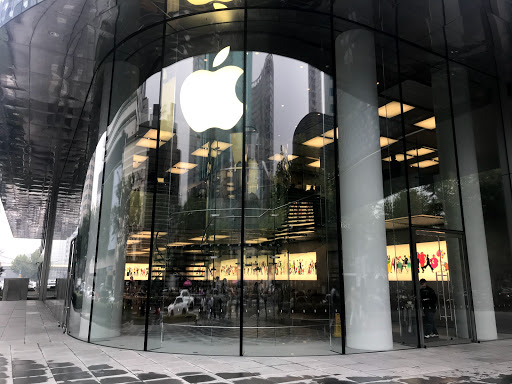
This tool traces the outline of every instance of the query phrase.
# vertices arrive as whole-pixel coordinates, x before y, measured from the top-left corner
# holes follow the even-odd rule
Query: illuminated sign
[[[243,74],[243,70],[236,66],[226,66],[216,71],[198,70],[189,75],[185,80],[181,88],[180,97],[181,108],[184,116],[191,129],[197,132],[203,132],[210,128],[219,128],[223,130],[228,130],[234,127],[240,119],[243,113],[243,105],[236,95],[235,87],[239,77]],[[223,63],[229,54],[231,48],[228,46],[221,50],[216,56],[213,62],[213,67],[217,67]]]
[[[133,280],[146,280],[148,279],[149,271],[149,264],[144,264],[126,263],[125,266],[125,275],[124,280],[129,280],[133,277]]]
[[[246,259],[244,267],[244,281],[257,280],[291,280],[295,281],[306,280],[317,280],[317,259],[315,251],[306,253],[284,254],[275,255],[275,258],[268,256],[254,256]],[[239,280],[239,265],[237,259],[229,259],[220,261],[215,263],[215,270],[221,280],[235,281]],[[210,264],[210,271],[214,264]]]
[[[419,270],[418,278],[430,281],[442,280],[446,281],[449,280],[449,270],[446,241],[434,242],[417,243],[416,246]],[[391,281],[408,281],[412,280],[410,250],[409,244],[387,246],[387,256],[388,278]]]

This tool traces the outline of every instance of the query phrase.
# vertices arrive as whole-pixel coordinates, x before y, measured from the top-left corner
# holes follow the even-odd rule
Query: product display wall
[[[97,128],[86,177],[72,271],[71,309],[68,319],[68,333],[83,340],[118,347],[180,353],[270,355],[349,353],[424,345],[418,279],[425,278],[438,292],[439,344],[497,337],[511,331],[493,299],[510,282],[510,249],[503,229],[493,231],[498,220],[503,228],[510,226],[505,213],[493,220],[494,207],[483,204],[493,196],[505,206],[506,188],[498,175],[509,168],[499,159],[487,156],[488,149],[495,149],[504,128],[499,118],[492,122],[491,138],[484,137],[484,117],[499,109],[494,75],[457,64],[445,41],[436,33],[447,20],[433,20],[429,44],[419,38],[423,33],[404,34],[412,29],[391,9],[334,2],[250,2],[209,2],[199,5],[183,1],[155,3],[167,16],[144,13],[130,1],[118,6],[116,47],[97,69],[93,91]],[[499,253],[487,239],[496,237],[504,245]],[[499,272],[487,260],[499,260],[505,267]],[[357,24],[346,19],[348,14],[358,14]]]

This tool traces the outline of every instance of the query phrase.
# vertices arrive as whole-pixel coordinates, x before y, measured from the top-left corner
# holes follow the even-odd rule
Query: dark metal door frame
[[[413,253],[411,258],[414,263],[413,268],[413,278],[415,281],[419,281],[418,270],[417,247],[416,247],[418,235],[418,232],[424,232],[431,236],[441,236],[455,238],[459,239],[461,247],[461,254],[457,256],[461,258],[463,278],[463,282],[467,299],[467,305],[468,327],[470,334],[468,339],[472,342],[476,342],[476,330],[474,316],[472,294],[467,255],[467,250],[465,236],[463,232],[455,230],[440,229],[416,226],[411,226],[412,238],[411,250]],[[425,344],[422,331],[423,329],[423,317],[421,313],[421,304],[419,288],[419,284],[416,284],[416,295],[417,317],[419,326],[418,339],[418,343],[419,347],[425,347]]]

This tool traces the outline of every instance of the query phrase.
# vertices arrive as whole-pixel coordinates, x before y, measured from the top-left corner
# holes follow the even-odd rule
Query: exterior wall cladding
[[[512,5],[506,0],[390,1],[220,0],[26,1],[4,0],[0,15],[0,86],[2,93],[1,137],[17,137],[20,143],[4,149],[13,159],[36,142],[52,166],[25,171],[48,181],[39,193],[47,208],[41,221],[45,247],[42,277],[56,267],[52,262],[51,239],[68,239],[69,251],[68,279],[59,279],[56,298],[43,294],[72,337],[102,345],[160,352],[223,355],[313,355],[366,352],[491,340],[512,336],[512,197],[510,169],[512,162]],[[21,181],[2,159],[2,183],[16,186]],[[6,187],[1,194],[8,215],[13,198]]]

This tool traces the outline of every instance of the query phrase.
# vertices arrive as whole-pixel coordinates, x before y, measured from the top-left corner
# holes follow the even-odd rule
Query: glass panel
[[[415,241],[417,256],[419,263],[419,275],[421,312],[423,317],[423,329],[424,343],[429,346],[455,343],[460,342],[469,342],[472,334],[472,326],[469,319],[470,307],[468,296],[467,264],[465,259],[462,238],[439,232],[417,231]]]
[[[386,249],[391,311],[392,329],[394,348],[398,348],[402,345],[416,347],[418,343],[417,328],[417,321],[412,269],[414,264],[411,257],[410,244],[409,212],[406,177],[407,168],[404,159],[403,123],[401,113],[394,115],[391,111],[399,95],[398,88],[401,79],[397,70],[398,66],[396,47],[396,42],[392,39],[377,35],[375,36],[376,50],[377,85],[379,100],[379,118],[382,173],[386,235]]]
[[[240,328],[240,256],[242,145],[244,67],[243,36],[238,23],[226,23],[213,27],[204,27],[167,36],[161,92],[160,139],[163,143],[159,149],[155,219],[155,230],[153,238],[152,291],[151,305],[156,305],[150,315],[148,347],[154,351],[224,355],[238,355]],[[197,55],[189,57],[188,46],[195,46]]]
[[[116,52],[113,83],[117,85],[112,92],[110,121],[107,132],[104,184],[97,258],[91,333],[91,341],[103,344],[134,349],[143,349],[147,299],[152,214],[155,183],[154,172],[156,157],[157,140],[154,136],[157,126],[153,114],[153,106],[159,104],[160,76],[157,66],[145,64],[142,58],[150,53],[157,58],[163,44],[161,39],[127,56],[122,49]]]
[[[461,192],[467,241],[469,267],[470,267],[477,336],[478,340],[487,340],[499,337],[511,337],[512,325],[510,321],[512,276],[511,250],[512,226],[512,201],[510,187],[510,177],[507,159],[510,155],[507,150],[503,136],[503,123],[501,119],[500,98],[496,80],[490,77],[456,64],[450,63],[455,128],[459,161]]]
[[[111,56],[96,73],[94,81],[90,91],[93,103],[86,103],[82,116],[85,121],[89,118],[88,128],[91,138],[87,149],[90,155],[85,175],[78,226],[78,233],[76,239],[76,255],[73,261],[71,296],[67,328],[69,334],[83,340],[88,340],[91,305],[93,298],[94,273],[98,230],[105,150],[106,132],[112,70]]]
[[[252,38],[271,26],[262,20],[266,14],[251,13],[248,27],[249,45],[247,55],[248,74],[246,132],[246,194],[244,263],[243,344],[245,355],[268,355],[270,347],[276,355],[326,354],[341,350],[341,322],[339,310],[339,282],[336,225],[327,226],[327,217],[332,218],[335,213],[334,150],[335,125],[333,115],[333,84],[331,76],[322,70],[331,63],[322,60],[329,55],[319,46],[329,46],[330,34],[319,28],[314,43],[317,48],[304,53],[294,33],[301,34],[297,20],[283,18],[281,25],[282,36],[289,36],[298,45],[292,50],[282,49],[277,40],[266,46]],[[282,52],[294,55],[290,57],[277,54]],[[264,51],[253,50],[253,46],[263,48]]]
[[[462,223],[455,153],[452,118],[450,107],[446,61],[441,58],[401,43],[400,48],[401,91],[403,96],[406,153],[401,155],[408,168],[412,225],[424,227],[432,227],[462,230]]]

